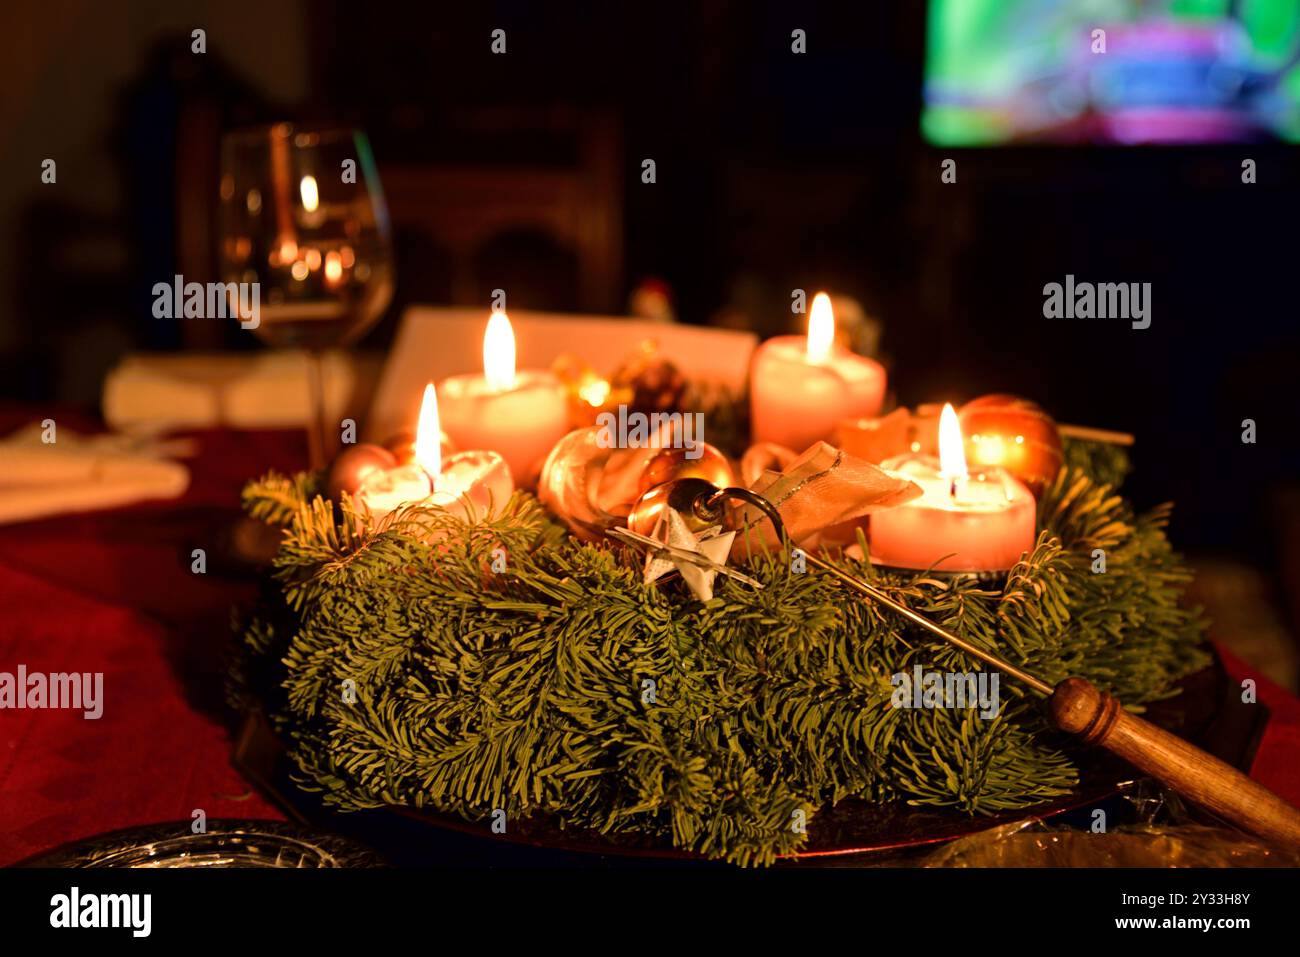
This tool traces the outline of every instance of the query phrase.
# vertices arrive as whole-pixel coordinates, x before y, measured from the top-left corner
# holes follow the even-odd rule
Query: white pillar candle
[[[484,373],[448,377],[439,388],[443,427],[456,447],[489,449],[498,452],[508,464],[515,484],[522,486],[531,484],[550,449],[569,431],[567,395],[560,381],[548,372],[515,370],[515,344],[513,331],[504,311],[491,316],[484,337]]]
[[[800,453],[817,441],[832,439],[837,424],[843,419],[878,416],[885,398],[886,372],[878,362],[851,352],[834,342],[834,319],[829,296],[819,292],[811,305],[807,337],[781,336],[767,340],[756,351],[751,366],[750,396],[753,442],[772,442]]]
[[[356,497],[368,507],[374,520],[381,518],[401,507],[414,504],[439,507],[468,521],[480,521],[500,511],[513,494],[514,486],[508,466],[502,456],[491,450],[458,452],[442,459],[437,392],[431,383],[425,388],[417,428],[413,461],[393,469],[377,469],[365,475]]]
[[[356,494],[357,499],[368,508],[373,518],[377,520],[404,506],[422,502],[432,493],[432,485],[428,473],[418,463],[412,462],[392,469],[377,469],[367,474],[362,480]]]
[[[958,572],[1007,570],[1019,561],[1023,553],[1033,548],[1036,538],[1036,502],[1028,488],[1003,469],[987,468],[973,475],[967,472],[959,423],[951,405],[944,406],[939,432],[940,458],[912,453],[885,461],[881,467],[898,473],[921,486],[924,495],[901,505],[876,512],[870,518],[870,553],[873,563],[894,567]]]

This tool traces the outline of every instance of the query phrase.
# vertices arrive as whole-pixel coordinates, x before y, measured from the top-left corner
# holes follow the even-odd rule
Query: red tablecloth
[[[100,720],[85,720],[80,712],[0,710],[0,864],[8,864],[70,841],[127,826],[189,819],[198,808],[209,816],[280,819],[281,815],[246,784],[230,765],[232,719],[222,704],[223,664],[232,604],[252,597],[253,585],[245,579],[191,573],[192,549],[215,550],[215,537],[236,513],[239,488],[249,476],[271,468],[291,470],[306,460],[303,442],[296,433],[201,433],[191,488],[181,500],[98,514],[66,517],[0,528],[0,671],[13,673],[21,663],[31,672],[104,672],[104,711]],[[1232,674],[1255,677],[1272,716],[1252,769],[1254,778],[1300,805],[1300,702],[1224,653]],[[0,424],[12,427],[24,420],[0,410]]]
[[[224,655],[229,644],[231,607],[253,596],[254,583],[212,569],[217,537],[237,514],[238,492],[246,478],[270,468],[292,470],[305,463],[305,445],[299,434],[211,432],[199,435],[200,453],[191,463],[192,484],[182,500],[0,527],[0,671],[14,673],[21,663],[30,672],[103,672],[103,717],[89,721],[77,710],[0,710],[0,864],[8,864],[67,842],[132,825],[189,820],[197,808],[211,818],[283,819],[281,814],[249,786],[230,765],[231,735],[236,721],[223,704]],[[206,575],[191,572],[191,552],[204,547],[211,563]],[[0,422],[20,424],[0,410]]]

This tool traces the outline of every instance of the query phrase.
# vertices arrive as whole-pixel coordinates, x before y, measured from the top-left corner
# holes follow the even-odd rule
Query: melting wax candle
[[[437,506],[468,521],[479,521],[499,511],[511,497],[514,487],[509,468],[503,457],[494,451],[469,451],[456,453],[442,459],[437,393],[431,383],[426,386],[417,427],[413,461],[392,469],[377,469],[366,474],[357,492],[358,497],[370,510],[373,517],[378,519],[405,505],[420,504]]]
[[[872,514],[870,521],[870,555],[876,564],[913,569],[933,568],[943,571],[1002,571],[1011,568],[1036,540],[1036,502],[1027,487],[1004,470],[990,467],[972,475],[967,471],[959,423],[951,405],[944,406],[939,429],[939,458],[916,454],[903,455],[883,462],[882,467],[909,479],[921,487],[924,495],[897,507]]]
[[[871,359],[851,352],[835,343],[833,313],[829,296],[819,292],[811,305],[807,337],[780,336],[767,340],[756,351],[751,366],[751,413],[754,442],[771,442],[799,453],[818,441],[832,438],[837,424],[844,419],[879,415],[885,397],[886,375],[883,366]]]
[[[484,336],[484,373],[449,377],[440,386],[443,426],[457,447],[490,449],[499,453],[508,463],[515,484],[530,485],[550,449],[569,431],[567,393],[557,377],[545,371],[516,371],[514,333],[505,312],[492,314]]]

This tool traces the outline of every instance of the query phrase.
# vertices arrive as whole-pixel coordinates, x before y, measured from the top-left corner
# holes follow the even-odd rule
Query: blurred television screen
[[[929,143],[945,146],[992,146],[1011,143],[1175,144],[1300,141],[1300,0],[929,0],[922,131]]]

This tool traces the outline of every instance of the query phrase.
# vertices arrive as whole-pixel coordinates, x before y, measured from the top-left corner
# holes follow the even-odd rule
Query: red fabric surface
[[[278,811],[254,792],[230,766],[232,718],[222,706],[222,654],[229,637],[230,606],[251,597],[254,586],[247,578],[225,577],[211,567],[205,576],[190,572],[191,549],[204,546],[212,557],[217,536],[237,514],[238,490],[247,478],[271,468],[290,471],[305,462],[304,442],[297,433],[200,433],[200,455],[191,462],[193,485],[180,501],[0,527],[0,670],[13,673],[21,663],[31,672],[104,672],[103,717],[87,721],[79,711],[0,710],[0,866],[116,828],[189,819],[193,810],[201,807],[209,817],[282,818]],[[1300,702],[1225,652],[1224,659],[1235,678],[1254,677],[1271,715],[1251,775],[1292,802],[1300,805]],[[19,416],[0,408],[0,432],[41,416]]]
[[[223,654],[229,641],[231,605],[250,599],[255,587],[247,578],[224,576],[213,560],[217,538],[237,515],[238,492],[244,480],[269,468],[296,469],[305,461],[304,443],[297,433],[199,433],[200,454],[190,462],[193,478],[186,495],[175,501],[0,527],[0,671],[15,673],[21,663],[31,672],[103,672],[103,716],[94,721],[68,710],[0,710],[0,866],[116,828],[189,819],[196,808],[211,818],[283,819],[281,814],[245,783],[229,763],[235,719],[223,705]],[[209,573],[194,575],[190,557],[193,548],[207,549]],[[0,409],[0,433],[39,416],[17,417]],[[59,415],[60,427],[94,424]]]
[[[187,640],[146,615],[84,596],[9,568],[0,568],[0,605],[6,609],[0,651],[3,670],[14,672],[20,663],[30,672],[103,672],[102,717],[88,721],[79,710],[4,710],[0,719],[0,863],[9,863],[68,841],[135,824],[189,820],[194,809],[202,809],[209,818],[230,817],[276,818],[280,815],[249,788],[229,764],[230,740],[220,717],[204,703],[211,689],[194,690],[176,669],[176,642]],[[213,684],[219,687],[220,674],[210,673]]]
[[[1220,645],[1218,649],[1228,673],[1238,682],[1250,677],[1255,680],[1259,702],[1269,709],[1270,717],[1256,751],[1251,771],[1252,778],[1297,806],[1300,806],[1300,740],[1300,701],[1281,687],[1261,675]]]

